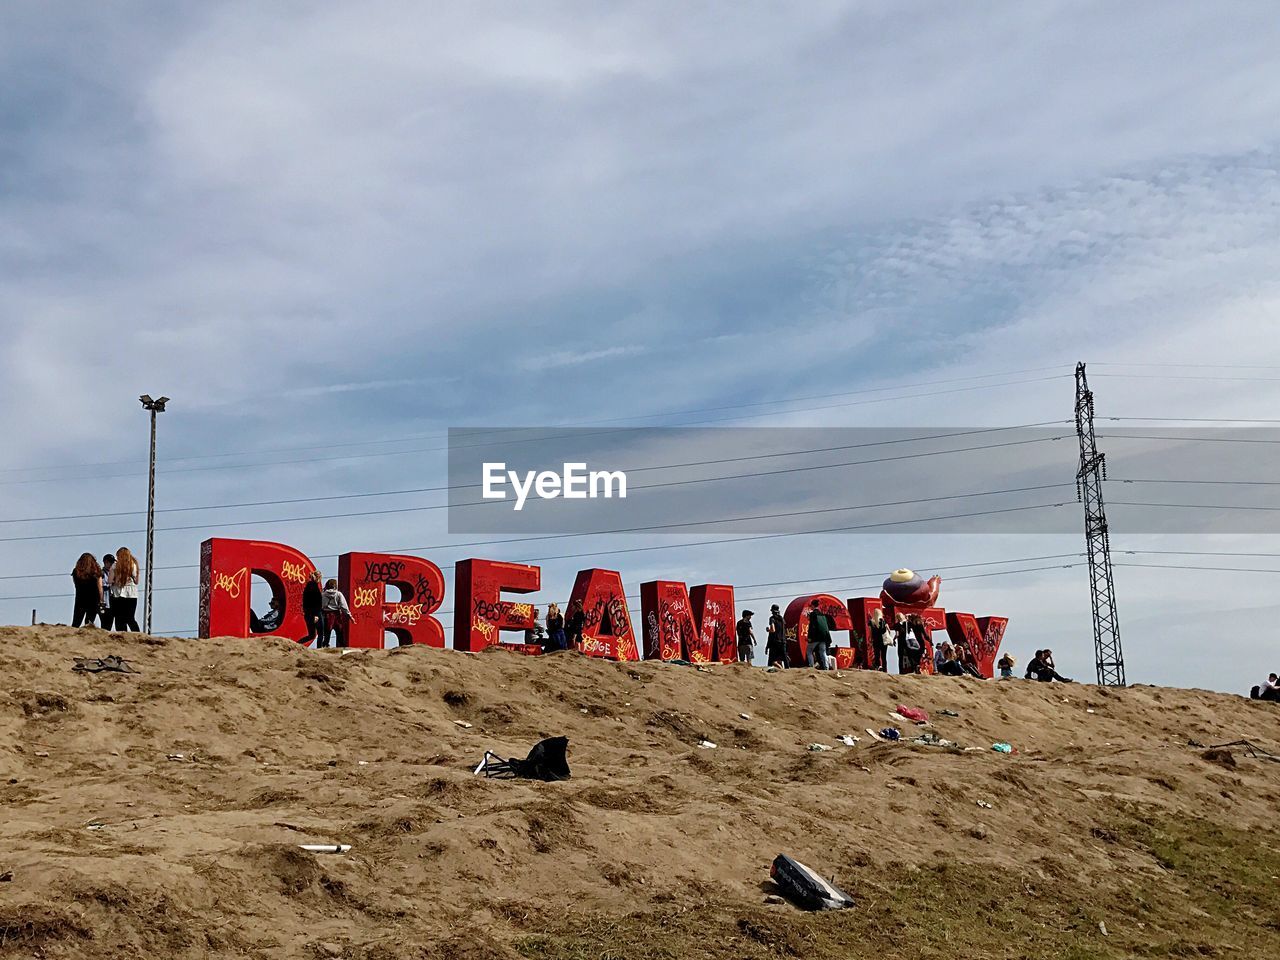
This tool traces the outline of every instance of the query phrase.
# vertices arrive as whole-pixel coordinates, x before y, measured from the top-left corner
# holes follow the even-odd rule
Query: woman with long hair
[[[546,647],[548,651],[557,650],[563,650],[567,648],[567,638],[565,630],[565,621],[558,605],[553,602],[548,605],[546,617],[547,642]]]
[[[128,547],[121,547],[115,552],[116,562],[112,568],[111,579],[112,606],[114,611],[114,628],[119,631],[141,632],[136,617],[138,597],[139,565]]]
[[[81,555],[71,574],[75,592],[72,627],[94,626],[94,621],[102,606],[102,591],[101,568],[93,554],[85,552]]]

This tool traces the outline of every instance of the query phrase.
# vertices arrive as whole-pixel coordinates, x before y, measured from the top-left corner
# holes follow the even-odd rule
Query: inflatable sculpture
[[[881,598],[884,603],[897,607],[928,608],[936,603],[940,591],[941,577],[935,576],[926,581],[921,576],[906,568],[898,568],[884,581]]]

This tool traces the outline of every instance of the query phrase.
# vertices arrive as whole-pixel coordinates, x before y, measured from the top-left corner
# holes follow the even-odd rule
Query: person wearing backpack
[[[323,628],[316,648],[328,647],[330,638],[336,632],[335,647],[347,647],[347,624],[355,620],[348,606],[346,598],[339,589],[337,579],[330,579],[325,585],[322,597]]]

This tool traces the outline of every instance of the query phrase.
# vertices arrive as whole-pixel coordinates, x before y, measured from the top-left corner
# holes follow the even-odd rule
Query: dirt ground
[[[1244,747],[1208,748],[1243,738],[1280,755],[1280,706],[1203,691],[938,678],[609,663],[564,653],[542,658],[432,650],[309,651],[283,641],[189,641],[47,627],[0,629],[3,824],[0,828],[0,957],[681,958],[1280,956],[1280,764]],[[859,905],[841,913],[808,914],[770,900],[769,863],[785,851],[843,885]],[[521,756],[541,737],[568,735],[573,779],[557,783],[486,780],[471,773],[485,750]],[[72,656],[124,655],[141,673],[73,673]],[[909,738],[930,731],[956,747],[877,742],[867,733],[893,724]],[[930,712],[927,729],[890,718],[899,703]],[[347,854],[306,854],[299,843],[350,843]]]

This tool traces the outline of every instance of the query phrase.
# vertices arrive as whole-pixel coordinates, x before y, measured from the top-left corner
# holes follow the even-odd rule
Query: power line
[[[1155,379],[1164,381],[1171,380],[1212,381],[1219,382],[1271,382],[1280,381],[1280,377],[1237,377],[1209,375],[1161,374],[1139,374],[1105,373],[1094,374],[1099,377],[1130,379]]]
[[[1206,369],[1249,369],[1280,370],[1280,365],[1209,364],[1197,362],[1193,363],[1141,362],[1112,362],[1090,361],[1093,366],[1156,368],[1183,368]]]
[[[1280,438],[1224,437],[1200,437],[1157,435],[1119,434],[1099,434],[1098,437],[1106,439],[1125,440],[1148,440],[1229,443],[1262,443],[1269,444],[1280,443]]]
[[[653,483],[629,486],[629,492],[742,479],[785,475],[854,466],[881,463],[1055,441],[1064,438],[1055,436],[938,451],[931,451],[887,457],[827,464],[795,466],[771,471],[751,471],[739,474]],[[412,513],[463,507],[500,505],[503,501],[496,500],[450,503],[370,511],[358,511],[302,517],[291,517],[207,523],[159,528],[157,532],[171,532],[286,523]],[[99,537],[131,536],[144,532],[140,530],[124,530],[31,535],[0,538],[0,543],[74,539],[88,536]],[[649,469],[667,469],[701,464],[693,462],[662,467],[638,468],[633,472]]]
[[[577,421],[582,424],[593,424],[628,421],[724,410],[736,410],[741,408],[802,402],[809,400],[827,399],[928,386],[940,385],[1006,376],[1012,376],[1057,368],[1055,365],[1014,371],[869,388],[830,394],[803,396],[773,400],[753,401],[711,407],[697,408],[653,414]],[[305,451],[315,449],[316,443],[305,446],[277,448],[253,451],[226,452],[170,458],[167,462],[177,462]],[[924,394],[871,399],[857,403],[889,402],[898,399],[909,399],[921,396],[932,396],[938,393],[961,392],[1027,383],[1045,382],[1065,375],[983,384],[951,391],[936,391]],[[0,473],[63,469],[87,469],[97,467],[121,466],[148,462],[140,458],[133,460],[40,466],[2,469]],[[327,447],[355,447],[445,438],[445,434],[438,432],[374,440],[342,442],[324,442]],[[447,446],[411,451],[397,451],[386,454],[446,450]],[[730,417],[700,422],[727,422],[751,417]],[[94,479],[108,479],[117,476],[135,476],[139,474],[122,474],[109,477],[94,477]],[[484,427],[472,432],[478,436],[486,432]],[[556,439],[567,435],[562,434],[543,439]],[[814,410],[831,409],[836,407],[819,407]],[[782,413],[807,412],[803,411],[778,411]],[[285,463],[314,461],[278,461]]]
[[[1280,419],[1258,418],[1216,418],[1194,417],[1103,417],[1098,419],[1117,422],[1173,422],[1184,423],[1197,422],[1221,424],[1244,423],[1256,423],[1275,424],[1280,423]]]
[[[983,516],[1066,505],[1057,503],[988,510],[963,514],[885,521],[875,523],[798,532],[739,537],[729,536],[718,539],[574,554],[535,558],[524,562],[538,562],[548,560],[606,556],[623,553],[670,549],[726,543],[735,543],[828,533],[836,533],[887,526]],[[625,530],[572,534],[557,534],[518,538],[396,548],[377,552],[413,554],[469,546],[487,546],[601,535],[662,529],[673,525],[656,525]],[[880,506],[898,505],[992,495],[990,492],[911,501],[903,501],[893,504],[872,504],[798,512],[805,513],[855,509],[867,509]],[[45,598],[46,595],[0,597],[0,601],[9,601]],[[795,514],[778,514],[736,518],[740,520],[767,519]],[[33,579],[51,576],[69,576],[65,573],[14,577],[10,579]],[[194,569],[199,564],[158,568],[163,569]],[[727,521],[697,521],[697,525]],[[331,554],[310,556],[328,558],[337,555]],[[447,564],[442,569],[452,569],[456,564]],[[694,523],[674,524],[688,527]],[[170,590],[182,588],[169,587],[161,589]]]
[[[396,457],[414,453],[427,453],[450,449],[446,447],[419,447],[402,451],[386,451],[379,453],[353,453],[335,457],[306,457],[289,460],[262,461],[254,463],[221,463],[217,465],[197,467],[176,467],[171,470],[160,470],[161,474],[189,474],[214,470],[242,470],[247,466],[273,467],[295,465],[299,463],[323,463],[354,460],[369,460],[373,457]],[[1060,376],[1043,376],[1029,380],[1008,380],[993,384],[983,384],[978,387],[961,387],[949,390],[934,390],[930,393],[913,393],[895,397],[881,397],[831,404],[821,407],[804,407],[799,410],[781,411],[787,413],[801,413],[857,406],[867,403],[883,403],[923,397],[934,397],[944,393],[963,393],[967,390],[985,389],[1060,379]],[[23,480],[0,480],[0,485],[66,483],[84,480],[114,480],[146,474],[102,474],[87,476],[42,477]],[[720,417],[690,422],[687,426],[757,419],[754,414],[750,415]],[[471,444],[471,447],[507,443],[530,443],[530,438],[514,440],[493,440],[487,443]]]
[[[1059,425],[1067,422],[1059,420],[986,428],[981,428],[915,437],[906,437],[772,453],[757,453],[736,457],[624,468],[630,473],[698,466],[742,462],[908,443]],[[471,488],[475,484],[451,484],[371,493],[341,494],[237,503],[168,508],[155,511],[161,513],[185,512],[331,501],[337,500],[451,491]],[[43,517],[0,519],[0,524],[90,519],[140,515],[144,511],[117,511],[100,513]],[[137,531],[123,531],[123,536]],[[482,501],[477,503],[493,503],[496,501]]]
[[[1195,479],[1181,478],[1121,478],[1109,477],[1108,482],[1113,483],[1136,484],[1176,484],[1209,485],[1269,486],[1275,486],[1280,485],[1280,481],[1242,480]]]
[[[1164,503],[1120,501],[1111,501],[1113,505],[1118,505],[1157,508],[1184,509],[1224,510],[1241,511],[1280,511],[1280,506],[1273,506],[1261,505],[1257,506],[1245,505],[1199,504]]]
[[[1272,568],[1250,568],[1192,565],[1157,564],[1120,562],[1116,566],[1173,570],[1209,571],[1228,572],[1269,573],[1280,574],[1280,569]]]

